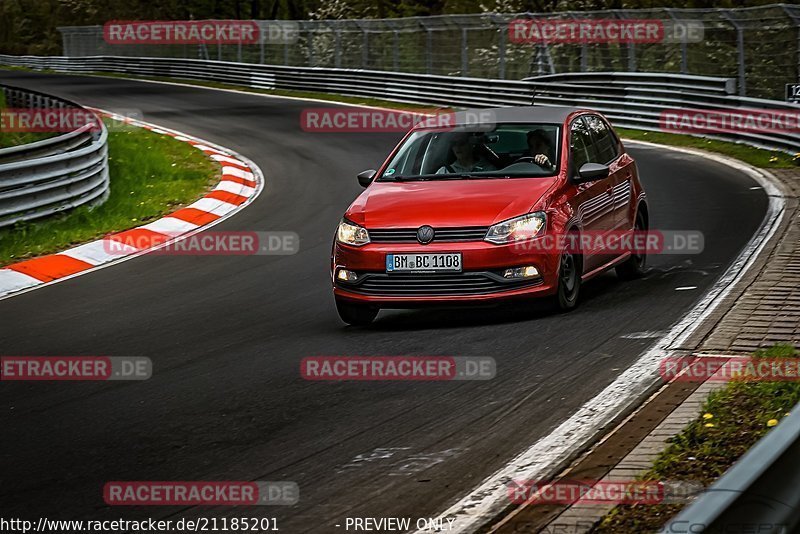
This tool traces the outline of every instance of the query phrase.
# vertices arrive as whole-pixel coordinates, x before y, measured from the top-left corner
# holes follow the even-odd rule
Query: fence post
[[[796,71],[797,79],[800,80],[800,16],[797,14],[791,11],[787,5],[781,5],[784,11],[793,23],[796,29],[797,33],[797,50],[796,55],[797,67]]]
[[[636,48],[635,43],[632,42],[627,44],[628,60],[628,72],[636,72],[637,68],[636,59]],[[613,14],[621,20],[627,20],[627,14],[622,10],[611,10]]]
[[[260,37],[259,42],[260,46],[259,57],[259,62],[260,64],[264,64],[265,60],[265,53],[264,46],[265,48],[264,37],[264,33],[265,32],[261,31],[259,33]]]
[[[585,43],[581,43],[580,62],[580,66],[581,72],[587,72],[588,68],[588,50],[587,43],[583,42]],[[579,20],[575,13],[570,11],[566,14],[574,20]]]
[[[334,52],[335,58],[334,60],[336,68],[341,68],[342,66],[341,38],[341,30],[338,25],[338,23],[332,23],[335,24],[334,31],[334,48],[335,48]]]
[[[744,30],[740,23],[730,15],[729,10],[724,10],[723,14],[735,28],[737,32],[738,67],[739,96],[746,96],[746,78],[745,59],[744,36]]]
[[[308,50],[308,66],[313,67],[315,62],[314,45],[314,34],[310,26],[308,28],[307,46]]]
[[[461,42],[462,46],[461,51],[461,76],[464,77],[468,76],[469,69],[468,62],[467,42],[468,42],[467,36],[468,29],[465,27],[461,27]]]
[[[499,33],[499,47],[498,54],[499,64],[498,68],[499,70],[498,74],[500,79],[506,79],[506,33],[505,29],[501,26]]]
[[[417,20],[426,32],[426,73],[430,75],[433,69],[432,66],[432,49],[433,45],[432,40],[432,31],[425,23],[421,18]]]
[[[687,36],[684,35],[681,41],[681,74],[688,74],[688,57],[687,40]],[[678,20],[674,14],[672,8],[663,8],[673,22],[677,22]]]
[[[369,35],[368,31],[364,28],[362,28],[363,36],[362,59],[362,68],[367,69],[369,62]]]
[[[393,31],[393,69],[395,72],[399,72],[399,32],[396,28]]]

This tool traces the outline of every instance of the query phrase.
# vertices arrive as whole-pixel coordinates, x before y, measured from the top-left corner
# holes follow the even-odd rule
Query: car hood
[[[555,183],[557,178],[526,178],[475,180],[441,180],[406,182],[375,182],[354,201],[344,216],[350,220],[368,228],[415,228],[425,224],[435,227],[487,226],[528,212]]]

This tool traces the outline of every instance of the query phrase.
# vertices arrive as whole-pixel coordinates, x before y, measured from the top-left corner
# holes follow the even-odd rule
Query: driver
[[[555,158],[549,136],[543,129],[536,129],[527,133],[527,141],[529,152],[535,163],[542,167],[551,171],[555,170],[555,165],[553,161]]]
[[[436,174],[460,173],[479,172],[492,171],[497,169],[492,164],[482,159],[476,159],[473,146],[470,142],[468,135],[460,135],[454,139],[451,149],[456,159],[452,164],[446,164],[437,170]]]

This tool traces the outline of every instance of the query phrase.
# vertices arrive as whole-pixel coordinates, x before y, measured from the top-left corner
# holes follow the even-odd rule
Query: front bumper
[[[428,245],[413,243],[371,243],[361,247],[353,247],[335,242],[331,274],[336,298],[387,307],[412,307],[430,304],[485,304],[497,301],[550,295],[555,292],[557,284],[558,257],[551,254],[532,254],[517,244],[497,245],[482,241],[435,243]],[[445,253],[460,252],[462,256],[462,273],[385,273],[386,255],[390,253]],[[540,277],[517,280],[504,279],[503,273],[507,268],[535,265]],[[356,281],[346,282],[336,279],[336,272],[343,267],[358,274]]]

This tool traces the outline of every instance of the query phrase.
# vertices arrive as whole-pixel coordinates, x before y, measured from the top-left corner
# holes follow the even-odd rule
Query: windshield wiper
[[[469,173],[463,172],[465,173],[447,173],[437,174],[415,175],[399,175],[383,176],[380,181],[421,181],[444,180],[457,180],[461,179],[470,180],[504,178],[509,178],[509,175],[490,175]]]

